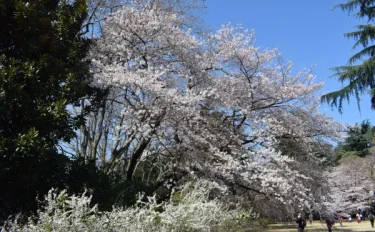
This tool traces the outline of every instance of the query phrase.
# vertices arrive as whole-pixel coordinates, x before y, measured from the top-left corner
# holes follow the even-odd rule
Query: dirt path
[[[363,231],[361,232],[373,231],[375,232],[375,228],[371,228],[371,226],[369,220],[365,220],[367,221],[362,221],[361,223],[353,222],[343,222],[343,226],[341,227],[339,223],[335,223],[333,230],[334,231],[348,232],[355,231]],[[297,232],[297,228],[296,224],[271,224],[269,227],[268,232]],[[326,232],[328,231],[324,223],[322,223],[319,221],[314,221],[312,225],[310,225],[308,221],[307,223],[308,223],[305,229],[305,232],[317,232],[319,231]]]

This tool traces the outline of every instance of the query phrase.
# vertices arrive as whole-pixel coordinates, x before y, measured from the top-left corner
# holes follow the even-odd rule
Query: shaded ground
[[[362,221],[361,223],[353,222],[343,222],[342,228],[338,222],[336,222],[332,231],[339,231],[344,232],[359,231],[366,232],[375,231],[375,228],[371,228],[371,226],[369,220],[365,220],[367,221]],[[297,227],[296,223],[292,224],[292,223],[288,224],[273,224],[269,225],[269,229],[265,231],[272,232],[297,232]],[[326,224],[319,222],[321,221],[314,221],[312,225],[307,221],[307,225],[305,229],[305,232],[319,232],[317,231],[327,232],[328,230],[325,225]]]

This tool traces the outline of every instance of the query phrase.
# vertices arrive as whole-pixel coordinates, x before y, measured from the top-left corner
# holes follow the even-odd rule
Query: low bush
[[[239,209],[230,210],[217,199],[209,199],[209,193],[215,187],[209,182],[205,181],[189,182],[180,191],[172,193],[172,199],[168,202],[158,203],[155,197],[145,197],[141,194],[136,205],[127,209],[115,208],[111,211],[99,211],[97,205],[93,206],[89,205],[92,197],[86,192],[79,196],[69,196],[65,190],[60,192],[53,189],[50,190],[38,212],[34,217],[28,219],[26,223],[21,223],[18,216],[13,220],[8,220],[3,227],[4,231],[86,231],[141,231],[145,232],[158,231],[168,232],[177,231],[226,231],[254,231],[256,227],[259,229],[265,226],[264,221],[260,220],[254,212]]]

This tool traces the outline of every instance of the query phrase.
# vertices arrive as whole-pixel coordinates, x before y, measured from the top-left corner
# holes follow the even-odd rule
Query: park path
[[[333,230],[333,231],[348,232],[360,231],[363,232],[371,232],[369,231],[375,232],[375,228],[371,228],[371,226],[369,220],[365,220],[367,221],[362,221],[361,223],[353,222],[343,222],[343,226],[341,227],[339,223],[335,223]],[[296,224],[271,224],[266,231],[269,232],[297,232],[297,228]],[[308,223],[305,229],[305,232],[326,232],[328,231],[324,223],[322,223],[319,221],[314,221],[312,225],[310,225],[308,221],[307,223]]]

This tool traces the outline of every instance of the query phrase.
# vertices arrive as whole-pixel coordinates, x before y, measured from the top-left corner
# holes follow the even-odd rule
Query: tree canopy
[[[343,142],[339,143],[336,149],[336,153],[338,154],[337,158],[339,159],[344,156],[353,155],[362,157],[370,155],[370,150],[374,143],[375,135],[375,127],[371,126],[370,122],[368,120],[364,120],[361,124],[356,124],[348,128],[347,135]]]

